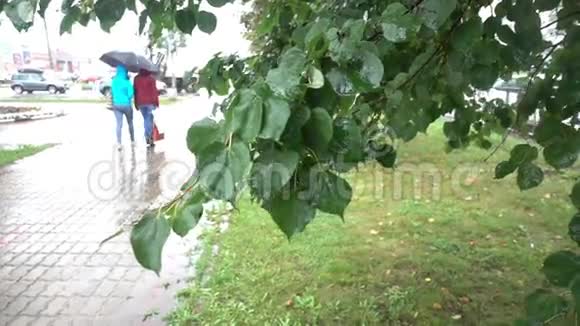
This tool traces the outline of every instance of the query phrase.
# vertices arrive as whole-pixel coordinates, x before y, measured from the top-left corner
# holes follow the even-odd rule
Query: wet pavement
[[[147,208],[168,200],[178,191],[180,185],[193,171],[193,157],[185,147],[185,134],[190,124],[208,114],[212,106],[207,100],[196,98],[161,109],[157,114],[160,127],[167,137],[151,151],[140,141],[134,146],[126,144],[121,152],[113,148],[113,114],[100,106],[84,105],[66,105],[67,117],[0,126],[0,144],[37,143],[62,143],[43,152],[14,164],[0,169],[0,325],[123,325],[162,324],[162,318],[175,304],[174,294],[183,287],[191,270],[189,253],[196,241],[194,233],[183,240],[173,234],[165,247],[161,277],[141,268],[134,259],[126,233],[102,245],[100,242],[140,215]],[[137,138],[142,134],[142,118],[135,114]]]

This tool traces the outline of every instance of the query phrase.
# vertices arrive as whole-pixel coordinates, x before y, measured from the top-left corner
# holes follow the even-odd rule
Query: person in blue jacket
[[[122,135],[123,115],[126,119],[128,124],[130,134],[131,142],[134,142],[134,134],[133,117],[132,104],[134,92],[133,86],[129,78],[127,67],[120,65],[116,67],[116,75],[112,81],[111,89],[113,109],[116,120],[116,133],[117,141],[120,150]]]

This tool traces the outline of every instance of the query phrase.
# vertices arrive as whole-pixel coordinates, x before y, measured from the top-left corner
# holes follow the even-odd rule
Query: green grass
[[[25,145],[14,149],[0,149],[0,166],[4,166],[12,163],[16,161],[35,154],[40,152],[52,146],[50,145],[42,145],[38,146],[30,145]]]
[[[13,98],[6,98],[0,99],[0,103],[35,103],[39,104],[46,103],[59,103],[82,104],[97,104],[102,103],[104,104],[110,102],[104,98],[70,98],[48,97],[15,97]],[[173,104],[179,101],[179,98],[171,97],[167,98],[160,98],[160,105],[164,105]]]
[[[422,136],[401,147],[398,173],[371,164],[347,175],[355,190],[355,198],[348,209],[344,223],[337,217],[319,213],[305,232],[288,242],[263,209],[246,199],[241,201],[228,231],[220,235],[212,234],[204,239],[208,248],[217,243],[221,249],[215,258],[204,256],[201,268],[211,268],[204,283],[193,281],[182,295],[181,305],[168,319],[171,325],[225,325],[229,324],[250,325],[509,325],[523,314],[523,300],[528,293],[545,283],[540,270],[543,259],[554,250],[575,248],[566,235],[568,221],[574,212],[568,201],[568,192],[573,181],[555,173],[548,173],[544,185],[526,192],[519,192],[513,175],[502,180],[493,180],[493,169],[500,160],[507,158],[511,145],[520,141],[512,139],[487,163],[482,162],[488,152],[474,148],[445,154],[441,124],[431,127],[429,136]],[[402,176],[397,174],[405,169],[416,172],[434,171],[441,181],[426,176],[415,183],[410,172]],[[400,192],[396,190],[397,179],[402,186]],[[417,189],[422,189],[419,199]]]

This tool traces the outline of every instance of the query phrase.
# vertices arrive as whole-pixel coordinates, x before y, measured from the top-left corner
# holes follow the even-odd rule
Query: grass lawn
[[[229,230],[222,234],[208,233],[204,239],[207,250],[199,263],[200,275],[207,267],[206,278],[197,278],[182,295],[181,305],[168,319],[172,325],[204,324],[281,325],[511,325],[514,319],[523,316],[523,301],[526,295],[545,283],[540,268],[547,253],[561,249],[576,249],[567,235],[567,224],[574,212],[567,199],[573,179],[550,172],[541,186],[526,192],[519,192],[514,175],[502,180],[493,180],[493,170],[497,162],[508,157],[514,138],[487,163],[482,162],[489,152],[474,148],[445,154],[441,124],[436,124],[429,131],[430,137],[421,136],[401,148],[398,168],[395,172],[370,164],[347,176],[354,188],[356,197],[348,208],[344,223],[337,217],[319,213],[305,232],[288,242],[263,209],[246,199],[242,200],[233,216]],[[211,248],[216,243],[221,249],[211,258]]]
[[[38,146],[30,145],[25,145],[17,148],[11,149],[0,149],[0,166],[4,166],[12,163],[16,161],[35,154],[44,150],[50,147],[52,145],[42,145]]]

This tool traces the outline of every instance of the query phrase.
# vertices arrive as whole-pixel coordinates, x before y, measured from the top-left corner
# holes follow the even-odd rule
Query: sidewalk
[[[187,152],[184,141],[187,127],[191,122],[204,116],[205,112],[190,113],[191,102],[182,108],[171,108],[172,113],[164,113],[168,138],[152,151],[142,145],[128,146],[120,153],[108,145],[75,141],[73,133],[70,140],[11,166],[0,168],[0,277],[0,325],[129,325],[162,324],[161,318],[174,306],[176,291],[183,288],[190,271],[190,259],[188,253],[195,244],[195,234],[183,240],[173,234],[165,247],[161,277],[140,267],[133,256],[127,233],[101,246],[100,242],[118,230],[121,225],[137,217],[155,201],[162,202],[171,197],[193,170],[193,156]],[[98,132],[102,126],[87,124],[84,133]],[[142,121],[136,117],[135,122],[138,126]]]

